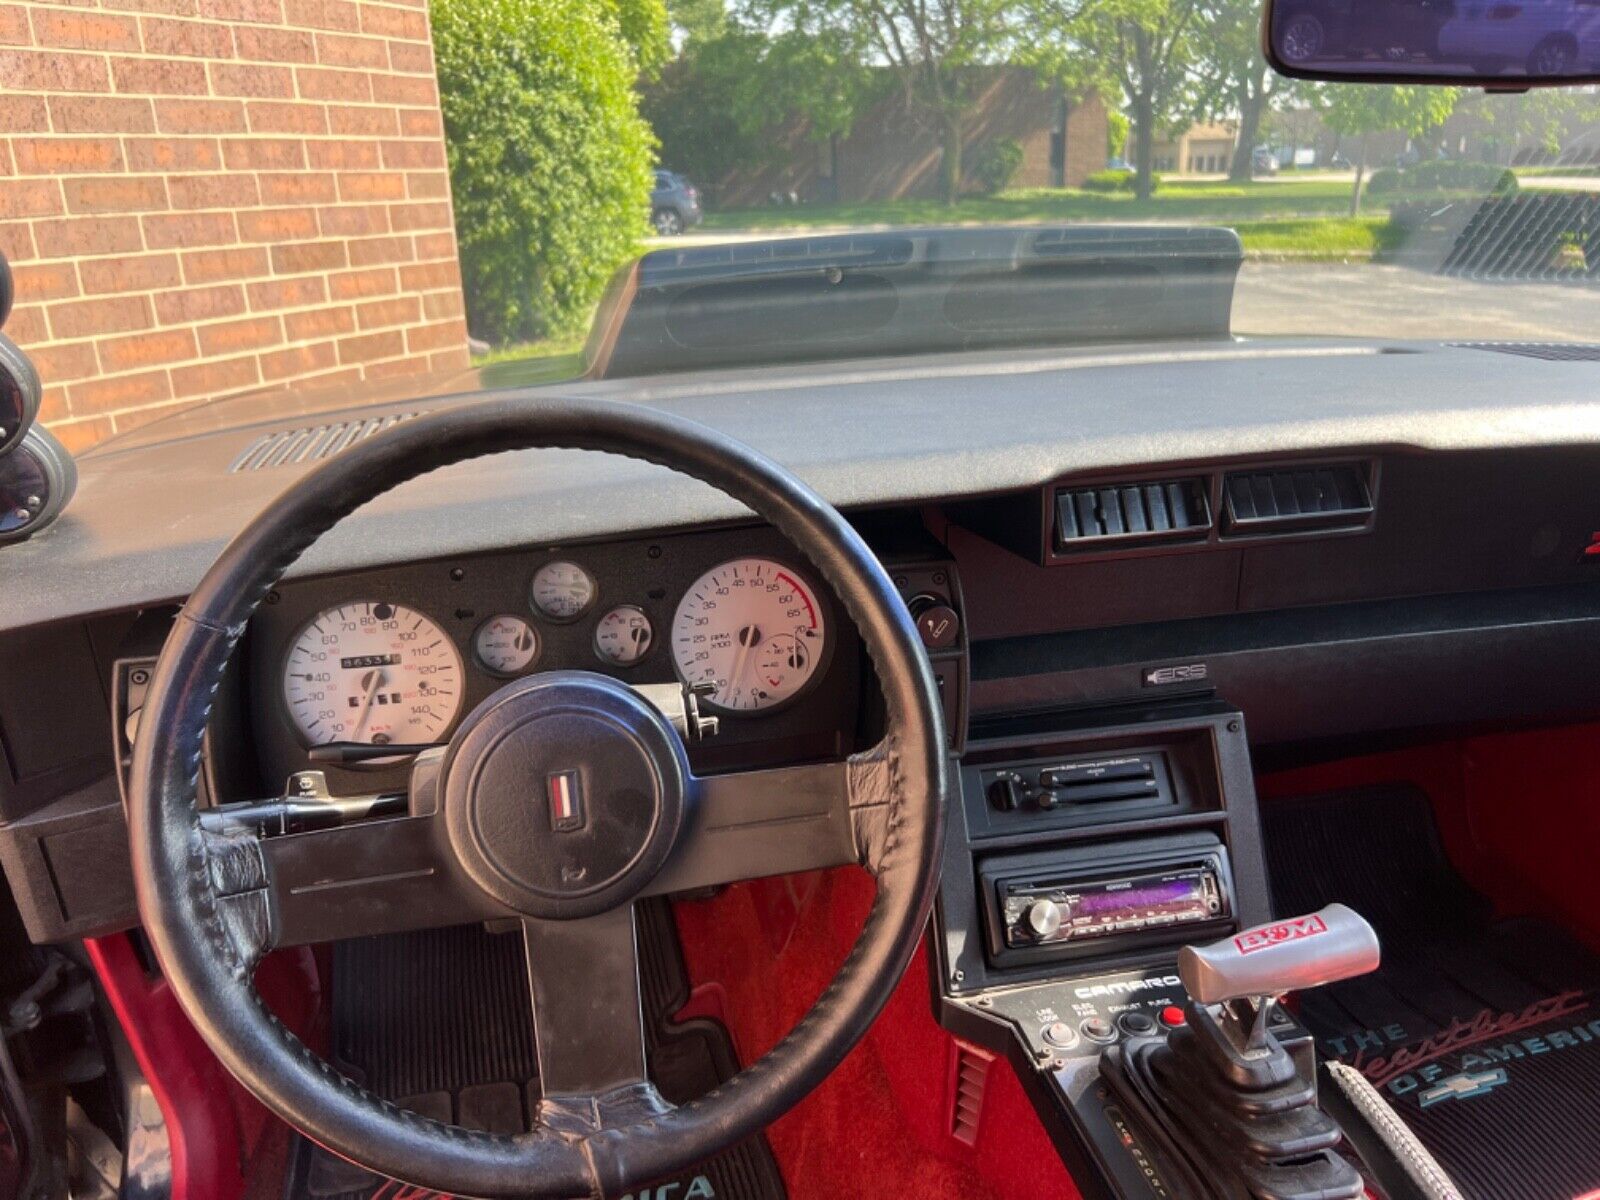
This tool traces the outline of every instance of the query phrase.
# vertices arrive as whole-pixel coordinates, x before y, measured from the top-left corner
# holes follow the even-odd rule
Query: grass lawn
[[[991,198],[967,198],[950,207],[931,199],[720,211],[707,215],[704,231],[730,230],[779,233],[838,227],[1075,222],[1172,222],[1225,224],[1238,230],[1247,253],[1257,256],[1338,259],[1369,256],[1386,248],[1383,212],[1351,219],[1347,215],[1351,183],[1346,179],[1270,180],[1241,184],[1168,178],[1151,200],[1140,202],[1130,194],[1102,194],[1073,189],[1018,189]]]
[[[970,197],[948,206],[933,200],[884,201],[791,208],[762,208],[718,211],[707,215],[704,230],[775,230],[838,226],[990,223],[1038,223],[1056,221],[1146,221],[1225,222],[1333,216],[1347,212],[1351,184],[1339,179],[1264,181],[1245,184],[1167,179],[1149,201],[1140,202],[1128,193],[1099,194],[1075,189],[1018,189],[992,197]]]
[[[503,383],[519,386],[570,379],[582,374],[585,368],[583,353],[585,335],[547,339],[498,347],[472,359],[473,366],[482,369],[484,385],[492,387]]]

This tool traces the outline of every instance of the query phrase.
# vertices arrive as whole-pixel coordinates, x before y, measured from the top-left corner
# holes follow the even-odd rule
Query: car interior
[[[1595,906],[1600,695],[1600,416],[1596,346],[1504,340],[1239,335],[1231,319],[1242,247],[1231,229],[1125,226],[900,229],[653,251],[618,274],[597,316],[582,380],[532,387],[487,367],[352,387],[249,394],[179,412],[70,458],[34,427],[40,381],[22,352],[0,339],[13,414],[0,453],[29,469],[5,506],[30,535],[0,549],[0,996],[0,1194],[65,1197],[88,1159],[116,1165],[113,1196],[261,1200],[854,1197],[1567,1198],[1600,1190],[1600,919]]]

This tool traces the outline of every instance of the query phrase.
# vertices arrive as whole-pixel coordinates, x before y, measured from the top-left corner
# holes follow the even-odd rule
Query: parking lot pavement
[[[1232,326],[1236,333],[1263,335],[1328,335],[1382,338],[1429,338],[1588,342],[1600,339],[1600,289],[1591,286],[1535,283],[1479,282],[1436,275],[1400,266],[1360,264],[1245,262],[1235,290]]]

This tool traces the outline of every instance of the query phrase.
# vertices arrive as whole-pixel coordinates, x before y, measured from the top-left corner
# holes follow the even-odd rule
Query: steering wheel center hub
[[[591,916],[629,902],[646,886],[666,860],[682,826],[689,773],[681,742],[660,713],[623,683],[587,672],[553,672],[508,683],[471,713],[452,740],[444,763],[441,793],[449,837],[458,860],[479,887],[515,911],[539,919],[566,919]]]

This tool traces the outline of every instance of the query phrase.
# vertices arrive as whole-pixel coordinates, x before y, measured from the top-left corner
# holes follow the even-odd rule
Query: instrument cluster
[[[283,761],[316,747],[348,743],[412,747],[444,742],[469,710],[510,679],[553,669],[595,670],[637,684],[676,681],[702,686],[701,706],[748,723],[752,736],[788,737],[805,727],[819,732],[824,705],[816,695],[834,659],[836,633],[847,628],[787,544],[768,529],[666,536],[647,543],[608,543],[394,568],[282,586],[261,610],[253,626],[251,668],[273,681],[274,702],[255,714]],[[829,687],[835,697],[853,693],[857,668],[849,668],[849,689]],[[782,719],[797,707],[813,711],[804,721]],[[835,705],[826,720],[836,728],[840,717]]]

